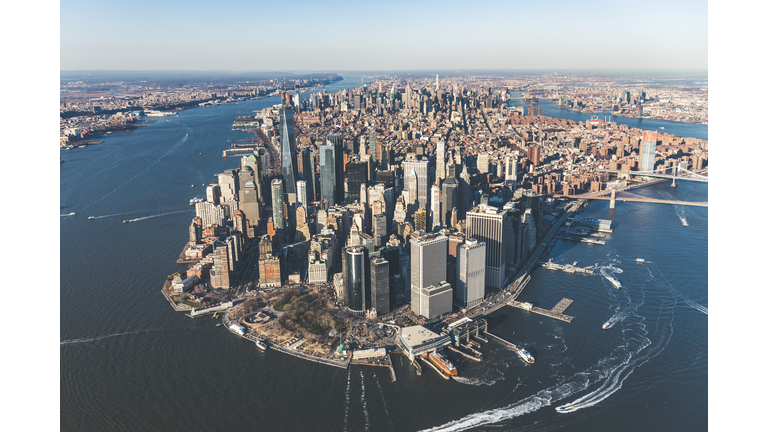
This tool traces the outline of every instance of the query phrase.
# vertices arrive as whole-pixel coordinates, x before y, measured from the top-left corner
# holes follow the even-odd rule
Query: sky
[[[94,0],[61,0],[60,6],[60,70],[279,70],[304,71],[441,69],[446,70],[490,69],[668,69],[707,70],[708,58],[708,3],[704,1],[657,1],[630,2],[597,0],[577,1],[545,0],[404,1],[370,2],[335,1],[317,2],[297,0],[291,2],[226,0],[219,1],[137,0],[125,2]]]

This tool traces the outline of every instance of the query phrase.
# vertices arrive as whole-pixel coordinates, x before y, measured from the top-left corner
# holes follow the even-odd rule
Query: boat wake
[[[154,215],[147,216],[133,219],[127,220],[129,222],[134,222],[153,218],[170,215],[175,214],[186,213],[190,211],[191,210],[182,210],[184,211],[180,211],[170,212]]]
[[[446,424],[428,429],[423,432],[452,431],[461,431],[506,421],[534,412],[598,385],[596,389],[574,401],[555,407],[556,411],[563,414],[594,406],[621,389],[624,382],[636,369],[658,355],[665,349],[671,338],[675,301],[674,297],[666,297],[662,302],[654,329],[665,328],[660,334],[659,341],[650,341],[644,317],[637,315],[637,307],[625,312],[625,328],[622,334],[625,340],[607,356],[601,359],[594,365],[581,372],[576,373],[552,386],[507,406],[473,414]]]
[[[116,187],[111,191],[87,205],[83,210],[84,210],[99,202],[105,198],[111,195],[124,186],[129,183],[143,175],[147,171],[152,167],[169,155],[180,146],[184,144],[187,140],[189,136],[184,136],[178,141],[172,145],[168,151],[131,178]]]
[[[365,418],[365,429],[366,431],[370,429],[370,423],[369,414],[367,408],[367,404],[365,396],[365,392],[364,379],[362,371],[360,371],[361,387],[361,398],[363,411]]]
[[[60,345],[76,344],[83,343],[94,342],[102,340],[121,336],[130,335],[136,335],[141,334],[152,333],[165,332],[170,330],[159,329],[154,330],[143,330],[127,332],[117,333],[98,337],[88,338],[69,339],[60,342]]]
[[[661,278],[663,278],[665,282],[666,288],[681,299],[683,302],[692,308],[708,316],[708,308],[692,300],[684,294],[677,290],[672,285],[666,278],[658,267],[658,266],[655,267],[659,274]],[[650,269],[648,269],[651,278],[655,278],[652,273]]]
[[[343,430],[345,431],[347,430],[347,426],[349,410],[350,395],[351,373],[351,369],[348,369],[347,384],[345,393],[344,416],[344,425]]]

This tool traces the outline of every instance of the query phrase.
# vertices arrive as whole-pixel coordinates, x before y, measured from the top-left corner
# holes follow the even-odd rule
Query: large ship
[[[527,350],[520,348],[517,352],[520,357],[526,362],[530,364],[533,364],[535,360],[534,358]]]
[[[433,351],[428,354],[430,360],[435,364],[442,370],[451,376],[457,376],[457,369],[445,356],[440,353],[436,351]]]
[[[606,276],[606,280],[607,279],[618,289],[620,289],[622,286],[620,282],[614,278],[610,277],[611,276]]]

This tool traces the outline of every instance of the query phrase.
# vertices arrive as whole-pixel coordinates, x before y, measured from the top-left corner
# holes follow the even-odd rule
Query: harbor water
[[[489,331],[526,348],[537,360],[531,365],[522,362],[515,352],[492,340],[480,348],[486,357],[482,363],[457,358],[458,378],[446,381],[427,367],[420,376],[401,354],[392,357],[398,381],[393,382],[387,368],[354,366],[346,370],[309,362],[271,350],[261,351],[252,343],[234,335],[209,316],[193,320],[172,309],[160,292],[166,276],[184,268],[174,263],[188,237],[187,228],[195,213],[188,200],[204,195],[204,185],[214,180],[215,174],[239,165],[239,159],[220,157],[229,140],[249,138],[245,132],[231,130],[232,119],[278,103],[278,97],[186,110],[173,117],[159,118],[131,132],[107,135],[101,144],[61,153],[60,203],[60,428],[64,431],[266,430],[321,431],[513,430],[518,431],[561,430],[588,431],[707,430],[708,350],[707,208],[620,201],[612,211],[605,200],[590,203],[583,216],[613,220],[613,233],[607,235],[603,246],[557,240],[547,258],[561,264],[596,265],[595,275],[571,274],[538,268],[519,299],[549,310],[563,297],[575,301],[565,313],[576,318],[569,324],[507,306],[489,317]],[[665,183],[632,191],[648,197],[707,202],[707,184],[681,181],[675,189]],[[359,85],[360,77],[350,77],[329,87],[329,92]],[[618,278],[623,289],[615,289],[605,276]],[[605,321],[613,322],[609,330],[600,329]]]

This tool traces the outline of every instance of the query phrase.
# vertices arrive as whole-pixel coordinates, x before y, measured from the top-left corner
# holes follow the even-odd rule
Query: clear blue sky
[[[391,1],[378,3],[342,1],[314,2],[305,1],[275,2],[228,0],[219,1],[135,0],[130,1],[60,0],[60,69],[65,70],[346,70],[583,68],[708,69],[707,1],[562,1],[558,0],[526,1]]]

